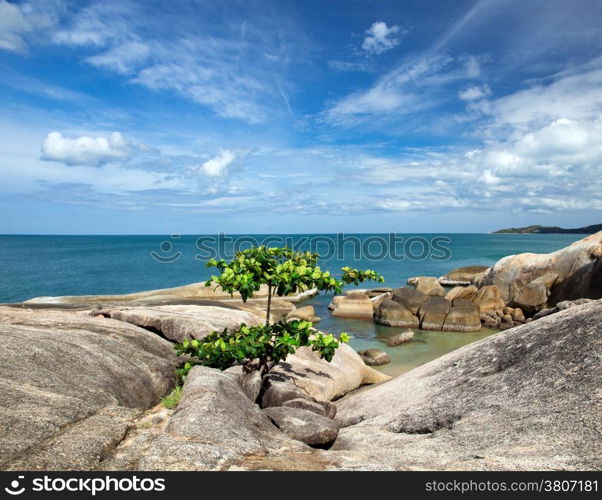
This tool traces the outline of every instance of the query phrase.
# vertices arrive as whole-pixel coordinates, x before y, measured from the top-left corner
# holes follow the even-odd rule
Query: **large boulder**
[[[419,276],[421,277],[412,278],[407,282],[414,285],[417,291],[421,292],[429,296],[438,296],[442,297],[445,295],[445,291],[439,282],[437,278],[433,277]]]
[[[378,383],[391,378],[367,366],[359,355],[348,344],[342,344],[336,351],[331,363],[319,358],[319,355],[308,347],[299,348],[295,354],[288,356],[284,362],[278,364],[270,373],[270,377],[281,381],[294,384],[295,389],[301,389],[309,395],[319,401],[330,401],[338,398],[364,385]],[[271,406],[278,406],[273,402]],[[301,394],[295,397],[303,397]]]
[[[136,417],[166,394],[174,384],[174,372],[177,361],[172,345],[157,335],[141,328],[111,319],[93,317],[78,312],[54,310],[34,310],[12,307],[0,307],[0,469],[33,469],[76,470],[97,468],[102,459],[123,439]]]
[[[602,466],[599,437],[602,432],[602,395],[600,391],[602,347],[600,328],[602,321],[602,300],[574,307],[492,336],[459,349],[383,384],[347,396],[338,402],[337,418],[343,427],[329,453],[330,457],[339,459],[341,468],[444,470],[599,470]]]
[[[602,230],[555,252],[548,254],[525,253],[506,257],[498,261],[481,279],[481,285],[495,285],[499,288],[503,300],[512,307],[518,307],[531,314],[540,310],[553,307],[560,301],[587,298],[597,299],[602,297]]]
[[[422,305],[419,311],[420,323],[420,328],[427,330],[442,330],[446,318],[451,308],[451,302],[442,297],[432,297]]]
[[[279,430],[259,407],[247,398],[235,376],[219,370],[196,365],[188,374],[177,409],[158,426],[141,426],[125,440],[103,464],[103,470],[220,470],[239,466],[247,460],[252,462],[256,456],[266,457],[277,453],[309,451],[308,447],[288,437]]]
[[[372,302],[366,294],[357,292],[355,293],[350,293],[337,300],[332,302],[334,308],[332,311],[332,316],[360,319],[372,319],[373,315],[373,307]]]
[[[456,300],[467,300],[472,302],[476,301],[478,294],[478,288],[472,284],[468,286],[457,286],[450,290],[445,296],[446,299],[453,302]]]
[[[401,344],[406,343],[413,339],[415,334],[412,329],[408,329],[392,336],[388,336],[384,338],[386,344],[393,347]]]
[[[99,314],[158,332],[170,340],[177,342],[181,342],[186,339],[200,339],[214,331],[221,331],[225,329],[236,332],[242,323],[249,325],[256,325],[261,324],[257,316],[247,311],[214,306],[188,305],[161,305],[163,306],[133,307],[115,307],[94,311],[94,315]]]
[[[429,296],[422,292],[410,287],[400,287],[402,288],[395,289],[391,297],[392,300],[402,305],[416,315],[422,304],[426,302],[429,298]]]
[[[505,303],[497,286],[493,285],[487,285],[479,289],[477,296],[474,300],[475,303],[479,305],[480,311],[482,314],[503,310]]]
[[[390,363],[391,359],[387,353],[379,349],[372,348],[359,351],[358,352],[365,364],[369,366],[378,366]]]
[[[313,322],[317,319],[315,314],[315,310],[313,306],[307,306],[303,307],[294,309],[286,315],[286,319],[290,321],[291,320],[297,320]]]
[[[316,447],[325,447],[334,441],[338,434],[339,427],[336,422],[326,417],[306,409],[287,406],[267,408],[263,410],[280,430],[293,439],[300,441],[308,445]]]
[[[403,305],[396,301],[385,299],[380,305],[375,314],[374,318],[375,322],[384,325],[394,327],[415,328],[419,328],[419,321],[418,317]]]
[[[91,304],[129,305],[135,306],[170,304],[181,304],[188,301],[235,301],[239,302],[241,298],[238,292],[231,294],[213,283],[209,286],[202,282],[171,288],[151,290],[126,294],[110,295],[49,296],[32,298],[25,302],[29,304],[38,304],[87,305],[89,308]],[[315,295],[319,292],[315,289],[301,291],[285,297],[286,302],[299,302]],[[254,294],[255,299],[264,300],[268,294],[268,285],[263,285]],[[273,301],[277,302],[284,299],[275,296]]]
[[[454,269],[438,279],[441,285],[448,286],[462,285],[466,286],[477,282],[489,268],[486,266],[465,266]]]
[[[457,331],[470,332],[479,331],[481,328],[481,323],[479,306],[469,301],[463,300],[455,300],[452,305],[443,323],[442,330],[447,331]]]

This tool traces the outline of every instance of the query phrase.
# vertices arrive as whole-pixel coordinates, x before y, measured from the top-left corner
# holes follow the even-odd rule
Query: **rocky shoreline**
[[[212,330],[237,329],[241,323],[256,324],[265,320],[262,298],[244,304],[200,284],[124,296],[98,296],[36,299],[19,304],[0,306],[0,469],[7,470],[437,470],[520,470],[597,469],[601,467],[600,433],[602,361],[602,231],[549,255],[524,254],[506,257],[490,268],[459,268],[442,277],[419,277],[409,280],[408,286],[358,291],[332,299],[332,315],[367,319],[391,326],[468,332],[490,323],[506,330],[464,347],[391,380],[366,364],[379,364],[377,352],[356,352],[344,344],[329,364],[304,347],[271,372],[268,386],[260,393],[253,376],[236,367],[223,371],[197,366],[189,374],[176,409],[167,408],[159,402],[173,387],[177,363],[172,344],[186,338],[201,338]],[[278,300],[276,319],[296,317],[317,322],[313,308],[294,305],[312,292]],[[412,339],[413,330],[405,330],[390,341],[400,345]]]

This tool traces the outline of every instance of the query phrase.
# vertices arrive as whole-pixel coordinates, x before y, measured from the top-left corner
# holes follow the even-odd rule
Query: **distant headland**
[[[529,233],[552,234],[592,234],[602,230],[602,224],[597,224],[584,227],[569,229],[553,226],[532,225],[519,228],[507,228],[494,231],[494,234],[503,233]]]

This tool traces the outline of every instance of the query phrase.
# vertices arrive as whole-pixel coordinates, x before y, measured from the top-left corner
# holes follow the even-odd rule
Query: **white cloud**
[[[151,50],[148,45],[137,41],[128,41],[116,46],[105,52],[88,58],[87,62],[99,67],[104,67],[121,74],[127,74],[132,72],[146,61],[151,54]]]
[[[233,164],[237,157],[231,150],[222,150],[219,155],[203,163],[199,170],[209,177],[222,177],[227,173],[229,166]]]
[[[541,127],[548,124],[552,121],[563,118],[574,120],[591,119],[599,116],[602,111],[602,59],[597,59],[569,72],[562,73],[552,78],[550,84],[536,84],[522,90],[494,100],[482,100],[473,104],[473,109],[479,111],[493,119],[493,124],[502,127],[509,127],[523,131]]]
[[[459,98],[466,101],[471,101],[481,99],[491,94],[491,91],[488,85],[485,84],[481,86],[470,86],[458,93]]]
[[[128,159],[135,149],[134,145],[119,132],[113,132],[107,137],[91,137],[85,136],[74,138],[65,137],[59,132],[54,131],[48,134],[42,145],[42,159],[48,161],[57,161],[69,165],[80,165],[97,166],[114,161]]]
[[[372,122],[373,117],[386,115],[394,112],[396,118],[401,114],[409,114],[435,106],[442,100],[449,99],[449,86],[460,81],[469,80],[478,76],[480,71],[478,61],[473,57],[452,57],[444,55],[428,55],[410,59],[377,80],[370,88],[347,95],[332,105],[326,112],[327,121],[342,125],[351,125],[368,118]]]
[[[401,30],[399,26],[395,25],[388,27],[386,23],[382,21],[378,21],[373,23],[371,27],[366,31],[366,35],[362,44],[362,49],[371,54],[379,54],[391,49],[399,44],[399,37],[395,35],[400,34]]]
[[[289,46],[295,46],[295,55],[297,60],[303,57],[302,36],[289,25],[292,21],[283,19],[256,6],[252,8],[257,15],[254,21],[244,21],[242,30],[232,18],[219,25],[200,25],[195,21],[179,23],[178,30],[166,32],[160,20],[164,16],[158,15],[150,16],[142,3],[118,2],[96,2],[78,10],[53,37],[54,43],[85,48],[89,53],[84,59],[87,63],[129,77],[129,81],[155,91],[173,92],[210,109],[219,117],[240,120],[252,124],[262,123],[277,110],[288,112],[288,104],[283,97],[288,90],[286,86],[286,70],[292,60]],[[211,18],[212,6],[205,4],[206,17]],[[181,15],[186,17],[185,10],[198,8],[191,5],[183,8]],[[215,17],[224,14],[216,7]]]
[[[52,1],[43,2],[35,1],[31,3],[15,4],[4,0],[0,0],[0,49],[20,53],[27,53],[27,38],[33,34],[53,27],[57,21],[57,13],[61,7],[59,3]]]

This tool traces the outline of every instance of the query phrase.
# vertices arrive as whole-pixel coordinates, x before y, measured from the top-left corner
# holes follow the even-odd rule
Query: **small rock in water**
[[[391,358],[389,356],[386,352],[379,349],[365,349],[365,350],[357,352],[368,366],[376,366],[385,365],[391,362]]]
[[[386,341],[387,345],[392,346],[396,346],[409,341],[414,337],[414,330],[408,329],[392,337],[387,338]]]

